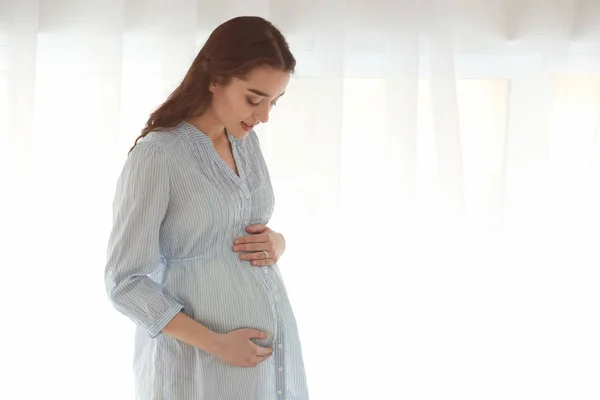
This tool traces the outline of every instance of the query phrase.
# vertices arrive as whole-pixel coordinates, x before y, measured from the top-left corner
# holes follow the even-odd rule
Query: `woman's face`
[[[213,95],[211,110],[222,125],[234,136],[238,138],[244,138],[259,123],[266,123],[269,119],[270,111],[285,91],[290,79],[290,73],[274,69],[270,67],[257,67],[249,73],[245,80],[234,78],[226,85],[211,84],[210,89]]]

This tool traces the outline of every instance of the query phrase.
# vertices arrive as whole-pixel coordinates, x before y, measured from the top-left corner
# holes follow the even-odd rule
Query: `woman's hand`
[[[244,252],[239,256],[241,260],[250,260],[254,266],[273,266],[280,258],[285,250],[285,240],[283,235],[272,230],[265,225],[257,224],[245,228],[250,235],[238,238],[234,242],[233,252]]]
[[[225,363],[239,367],[253,367],[270,357],[273,353],[273,349],[269,347],[262,347],[257,345],[250,340],[254,338],[265,339],[269,336],[267,333],[252,329],[238,329],[224,334],[218,335],[214,347],[213,354]]]

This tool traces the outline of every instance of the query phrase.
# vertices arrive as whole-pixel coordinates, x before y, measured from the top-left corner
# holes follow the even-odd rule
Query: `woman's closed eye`
[[[247,103],[252,106],[256,106],[260,105],[261,101],[255,102],[250,99],[250,98],[247,98]],[[275,106],[277,105],[277,101],[272,101],[271,104],[271,106]]]

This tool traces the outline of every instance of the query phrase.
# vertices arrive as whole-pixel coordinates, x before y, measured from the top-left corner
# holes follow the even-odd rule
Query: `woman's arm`
[[[160,266],[159,241],[160,226],[166,213],[170,195],[170,163],[162,150],[156,143],[141,141],[129,155],[119,179],[113,205],[114,210],[113,225],[109,241],[107,260],[105,271],[105,282],[108,295],[116,309],[139,325],[145,328],[149,336],[153,338],[159,335],[168,322],[184,308],[181,304],[166,294],[158,283],[147,277]]]
[[[214,355],[217,351],[217,344],[219,335],[195,320],[180,312],[162,329],[162,332],[174,338]]]

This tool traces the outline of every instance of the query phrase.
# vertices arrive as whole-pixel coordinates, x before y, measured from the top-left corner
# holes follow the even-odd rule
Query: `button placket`
[[[242,219],[244,226],[244,230],[250,223],[250,215],[251,208],[249,203],[250,195],[246,185],[242,186],[242,191],[240,195],[242,203]]]
[[[277,334],[275,338],[274,345],[275,349],[274,354],[274,359],[276,371],[275,381],[278,395],[278,398],[285,398],[285,393],[286,387],[284,369],[285,371],[285,351],[284,347],[285,329],[283,322],[283,314],[278,300],[280,295],[280,290],[274,275],[265,275],[265,284],[269,293],[270,293],[274,310],[277,318]],[[264,272],[268,272],[267,268]]]

